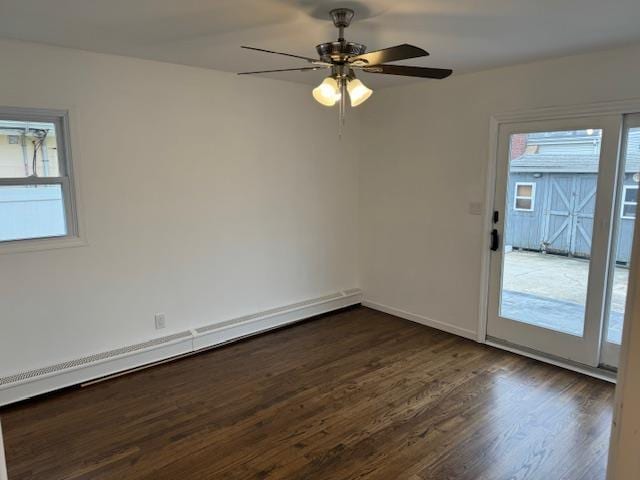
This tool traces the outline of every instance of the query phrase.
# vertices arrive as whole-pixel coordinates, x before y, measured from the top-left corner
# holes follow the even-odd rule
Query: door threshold
[[[542,362],[557,366],[615,384],[617,380],[617,372],[611,369],[600,367],[591,367],[582,364],[543,353],[517,345],[511,343],[494,337],[487,336],[485,340],[485,344],[497,348],[521,355],[538,360]]]

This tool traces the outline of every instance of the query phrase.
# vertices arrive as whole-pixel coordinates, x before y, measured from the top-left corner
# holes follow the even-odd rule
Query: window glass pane
[[[65,212],[61,185],[39,185],[37,186],[0,186],[0,241],[6,241],[22,239],[63,236],[67,234]]]
[[[18,121],[0,119],[0,178],[17,178],[35,175],[39,177],[55,177],[60,176],[55,123]]]
[[[518,185],[517,190],[516,196],[523,197],[531,197],[532,195],[532,186],[530,185]]]
[[[634,202],[634,204],[637,200],[637,194],[638,188],[628,187],[626,188],[625,189],[625,197],[624,201],[627,202]]]
[[[531,199],[520,198],[516,198],[516,208],[521,209],[531,209]]]
[[[636,205],[632,204],[625,204],[623,207],[623,217],[635,218],[635,215]]]

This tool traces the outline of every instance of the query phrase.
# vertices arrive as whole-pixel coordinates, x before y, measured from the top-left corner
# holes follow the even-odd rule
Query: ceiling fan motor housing
[[[317,45],[316,49],[322,61],[329,62],[344,62],[351,56],[357,56],[365,53],[366,49],[365,45],[353,42],[337,41],[332,42],[328,42]]]

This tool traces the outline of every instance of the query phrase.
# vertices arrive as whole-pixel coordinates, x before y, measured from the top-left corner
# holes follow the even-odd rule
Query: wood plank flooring
[[[129,480],[252,479],[369,479],[392,480],[463,479],[604,480],[614,389],[610,384],[444,333],[360,306],[82,389],[71,390],[1,410],[10,480],[107,479]]]

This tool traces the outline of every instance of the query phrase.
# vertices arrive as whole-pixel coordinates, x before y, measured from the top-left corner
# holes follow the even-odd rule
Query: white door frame
[[[633,98],[624,100],[557,107],[548,107],[491,115],[489,126],[489,154],[485,176],[485,194],[483,220],[482,238],[480,290],[477,341],[481,343],[487,343],[487,333],[490,263],[491,256],[490,247],[490,236],[495,196],[496,177],[499,154],[499,134],[500,126],[507,123],[524,122],[531,122],[541,120],[550,120],[611,115],[621,115],[640,112],[640,98]]]
[[[602,130],[598,179],[592,237],[592,253],[590,263],[584,322],[584,334],[578,336],[504,317],[499,314],[504,255],[502,247],[491,255],[493,264],[490,270],[488,331],[493,328],[492,337],[503,341],[584,365],[595,367],[599,364],[602,313],[604,308],[604,281],[608,272],[614,192],[613,188],[617,175],[622,117],[617,115],[584,116],[577,118],[548,119],[529,122],[513,122],[500,124],[499,132],[498,161],[496,178],[501,180],[496,184],[494,209],[500,212],[500,217],[495,227],[503,238],[506,232],[507,208],[505,203],[509,174],[509,140],[513,134],[548,131],[568,131],[594,129]]]
[[[615,403],[607,469],[607,480],[620,480],[624,478],[634,478],[638,463],[637,448],[637,441],[640,424],[640,416],[635,408],[622,408],[629,405],[634,406],[640,403],[640,378],[636,370],[640,364],[640,270],[636,267],[640,262],[640,228],[635,228],[630,263],[630,271],[628,291],[626,302],[618,378],[615,395]]]

